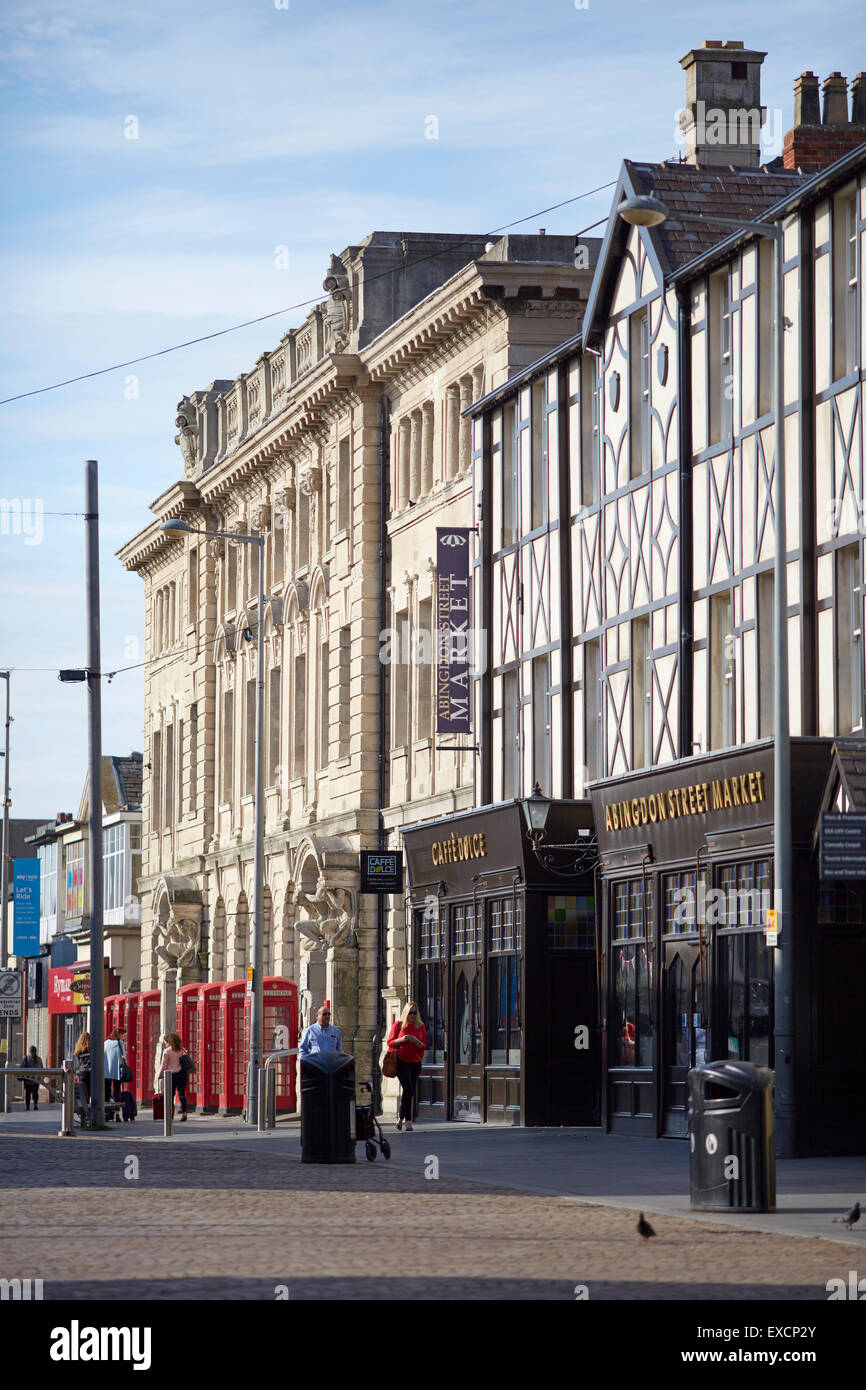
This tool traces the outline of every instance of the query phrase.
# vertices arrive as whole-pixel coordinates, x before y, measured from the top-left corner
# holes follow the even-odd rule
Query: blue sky
[[[766,52],[761,100],[790,127],[794,78],[803,70],[852,76],[866,66],[866,21],[861,0],[665,4],[590,0],[585,9],[568,0],[287,0],[201,0],[30,5],[7,0],[0,22],[0,81],[4,210],[0,231],[0,288],[6,321],[0,349],[0,394],[3,398],[193,338],[320,294],[329,255],[376,229],[484,233],[616,178],[622,157],[659,160],[676,154],[676,114],[684,99],[683,54],[706,39],[737,39]],[[83,459],[100,461],[103,670],[143,660],[143,584],[120,568],[113,551],[150,521],[149,503],[182,471],[173,438],[177,400],[216,377],[234,377],[305,316],[299,311],[151,362],[3,406],[0,498],[42,499],[43,539],[0,533],[0,669],[13,668],[12,815],[39,817],[78,808],[86,767],[86,709],[83,688],[58,684],[57,668],[85,664],[84,545],[82,518],[47,514],[83,510]],[[103,751],[120,754],[142,747],[143,677],[136,669],[103,688]],[[524,225],[574,233],[607,214],[609,191]],[[288,269],[275,268],[275,247],[288,247]],[[438,119],[438,139],[428,139],[430,116]]]

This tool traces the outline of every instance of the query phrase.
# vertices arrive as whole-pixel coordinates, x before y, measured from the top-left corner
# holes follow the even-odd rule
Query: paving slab
[[[851,1233],[836,1219],[858,1199],[866,1205],[866,1157],[849,1157],[782,1160],[777,1163],[777,1211],[767,1214],[730,1210],[693,1211],[689,1203],[689,1150],[685,1140],[636,1139],[590,1129],[508,1128],[449,1122],[417,1125],[412,1133],[398,1132],[392,1120],[382,1125],[392,1147],[391,1166],[418,1175],[434,1157],[441,1177],[494,1186],[498,1189],[648,1212],[747,1230],[809,1238],[818,1237],[861,1248],[866,1244],[866,1215]],[[288,1162],[299,1158],[300,1128],[298,1117],[280,1119],[275,1130],[261,1134],[237,1118],[193,1114],[187,1123],[175,1122],[170,1139],[144,1109],[134,1124],[114,1124],[101,1133],[80,1133],[75,1140],[58,1140],[59,1145],[129,1142],[133,1135],[137,1144],[199,1147],[261,1154],[271,1149],[284,1154]],[[0,1115],[0,1139],[47,1137],[57,1133],[59,1105],[45,1110]]]

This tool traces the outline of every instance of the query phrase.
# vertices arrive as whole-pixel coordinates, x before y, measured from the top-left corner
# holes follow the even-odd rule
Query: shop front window
[[[514,950],[520,950],[522,942],[522,907],[520,901],[510,897],[502,899],[496,899],[491,902],[490,929],[490,950],[494,952]]]
[[[739,932],[719,937],[719,994],[721,1007],[722,1051],[730,1060],[746,1061],[763,1066],[771,1066],[771,1038],[773,1025],[772,970],[769,949],[762,934],[755,932]]]
[[[416,1001],[427,1032],[428,1046],[423,1059],[425,1065],[444,1065],[446,1044],[445,1021],[445,989],[446,967],[444,960],[418,965],[417,974]]]
[[[612,1067],[650,1067],[654,1065],[655,1031],[651,1003],[653,984],[653,973],[648,951],[647,933],[651,928],[653,908],[652,883],[641,878],[623,881],[615,885],[614,894],[612,969],[613,990],[612,1047]]]
[[[547,946],[549,950],[593,949],[595,945],[595,898],[591,895],[547,895]]]
[[[520,1065],[521,1036],[520,959],[519,953],[522,942],[522,902],[513,896],[491,900],[490,907],[490,954],[488,963],[490,1034],[490,1060],[493,1065]]]
[[[666,875],[664,879],[664,909],[663,932],[666,936],[694,934],[698,932],[705,906],[705,881],[702,875],[699,881],[695,871]]]
[[[489,979],[491,1010],[490,1039],[491,1043],[490,1060],[492,1065],[520,1065],[521,1000],[520,995],[520,957],[516,955],[492,956],[489,961]]]
[[[770,895],[770,867],[768,859],[754,862],[747,862],[722,868],[719,875],[720,901],[708,906],[708,920],[723,928],[749,928],[758,929],[764,925],[764,913],[771,906]]]
[[[434,895],[429,895],[423,909],[416,909],[414,913],[415,929],[415,936],[418,943],[418,960],[439,959],[445,955],[444,919],[440,909],[439,899]]]
[[[452,956],[457,957],[473,956],[477,955],[479,945],[474,903],[457,905],[452,908]]]

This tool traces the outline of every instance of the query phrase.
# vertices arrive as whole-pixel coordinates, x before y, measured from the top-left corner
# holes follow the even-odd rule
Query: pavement
[[[386,1121],[393,1158],[367,1163],[359,1145],[356,1165],[302,1165],[297,1119],[282,1120],[272,1133],[259,1135],[231,1117],[193,1116],[167,1139],[144,1110],[135,1123],[58,1139],[59,1105],[28,1114],[19,1107],[0,1119],[0,1226],[4,1233],[4,1277],[43,1278],[46,1299],[310,1299],[670,1299],[827,1300],[827,1281],[866,1271],[865,1228],[847,1232],[831,1219],[866,1193],[863,1159],[798,1160],[778,1163],[779,1210],[775,1214],[695,1212],[688,1206],[688,1148],[685,1142],[638,1140],[577,1129],[506,1129],[443,1123],[399,1133]],[[658,1236],[646,1245],[636,1233],[636,1213],[650,1216]],[[412,1249],[408,1271],[393,1275],[395,1251]],[[51,1213],[50,1220],[34,1222],[34,1211]]]
[[[428,1156],[436,1157],[440,1176],[493,1185],[497,1188],[667,1215],[767,1233],[831,1239],[857,1247],[866,1245],[866,1159],[860,1156],[777,1161],[777,1210],[773,1213],[693,1210],[689,1198],[689,1154],[687,1140],[642,1139],[602,1133],[599,1129],[508,1128],[453,1122],[416,1125],[413,1133],[397,1132],[393,1121],[382,1122],[392,1148],[391,1165],[413,1172],[424,1168]],[[88,1142],[125,1141],[134,1134],[136,1142],[214,1146],[248,1152],[277,1147],[296,1160],[300,1141],[298,1116],[279,1120],[274,1131],[260,1134],[237,1118],[192,1114],[185,1125],[175,1121],[170,1139],[143,1108],[134,1124],[117,1124],[103,1133],[76,1136]],[[61,1111],[57,1104],[46,1111],[0,1114],[0,1136],[56,1136]],[[860,1199],[865,1208],[861,1224],[850,1233],[834,1219]],[[364,1161],[361,1145],[357,1147],[358,1162]]]

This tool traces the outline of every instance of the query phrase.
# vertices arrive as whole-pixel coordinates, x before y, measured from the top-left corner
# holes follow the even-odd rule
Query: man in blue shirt
[[[299,1056],[309,1056],[315,1052],[328,1053],[343,1053],[340,1029],[330,1025],[331,1013],[327,1005],[322,1005],[317,1011],[315,1023],[306,1028],[299,1049]]]

